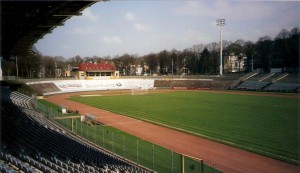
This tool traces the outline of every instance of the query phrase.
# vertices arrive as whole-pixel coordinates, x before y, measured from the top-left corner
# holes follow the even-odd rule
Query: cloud
[[[118,44],[122,42],[122,40],[117,36],[104,36],[103,39],[104,42],[107,43]]]
[[[134,24],[133,26],[135,30],[140,31],[144,31],[148,30],[149,27],[147,25],[139,23],[134,23]],[[134,14],[129,12],[127,12],[125,16],[125,19],[129,21],[135,21],[136,18]]]
[[[84,21],[95,22],[99,22],[100,16],[91,11],[88,7],[87,10],[86,8],[83,12],[82,10],[82,15],[72,17],[72,19],[71,17],[72,21]]]
[[[87,9],[82,12],[82,17],[83,17],[88,20],[96,22],[97,21],[99,21],[99,15],[94,14],[91,10],[87,8]]]
[[[134,27],[137,31],[147,31],[148,30],[148,26],[143,24],[137,23],[136,24],[135,22]]]
[[[135,15],[129,12],[127,14],[126,12],[125,19],[131,21],[135,20]]]

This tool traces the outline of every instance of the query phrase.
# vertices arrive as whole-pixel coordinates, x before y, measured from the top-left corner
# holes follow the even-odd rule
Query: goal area
[[[144,89],[140,87],[139,88],[135,88],[131,89],[131,95],[144,95],[148,94],[148,89]]]

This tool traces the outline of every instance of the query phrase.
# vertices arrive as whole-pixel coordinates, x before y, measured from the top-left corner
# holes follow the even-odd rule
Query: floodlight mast
[[[226,25],[225,24],[225,19],[217,19],[216,22],[217,22],[217,26],[219,26],[220,30],[220,76],[224,75],[223,74],[223,67],[222,52],[223,48],[222,41],[222,26]]]

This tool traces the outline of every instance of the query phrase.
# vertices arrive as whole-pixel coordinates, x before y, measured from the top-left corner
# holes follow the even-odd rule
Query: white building
[[[139,64],[136,68],[136,75],[138,76],[142,75],[143,69]]]
[[[241,72],[246,70],[246,59],[248,58],[243,55],[243,56],[234,55],[232,54],[228,56],[224,56],[224,71],[227,72]]]

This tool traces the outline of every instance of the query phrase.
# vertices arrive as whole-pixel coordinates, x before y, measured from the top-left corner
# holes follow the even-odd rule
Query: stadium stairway
[[[229,89],[238,89],[239,85],[240,85],[245,81],[250,78],[258,74],[258,70],[254,70],[254,71],[248,73],[241,77],[230,85]]]
[[[1,89],[1,128],[0,163],[0,172],[8,173],[21,172],[30,173],[41,172],[52,173],[56,172],[61,173],[133,173],[150,173],[151,171],[132,162],[110,153],[75,135],[54,122],[48,119],[38,112],[34,110],[31,102],[31,98],[17,92],[12,92],[6,89]]]

